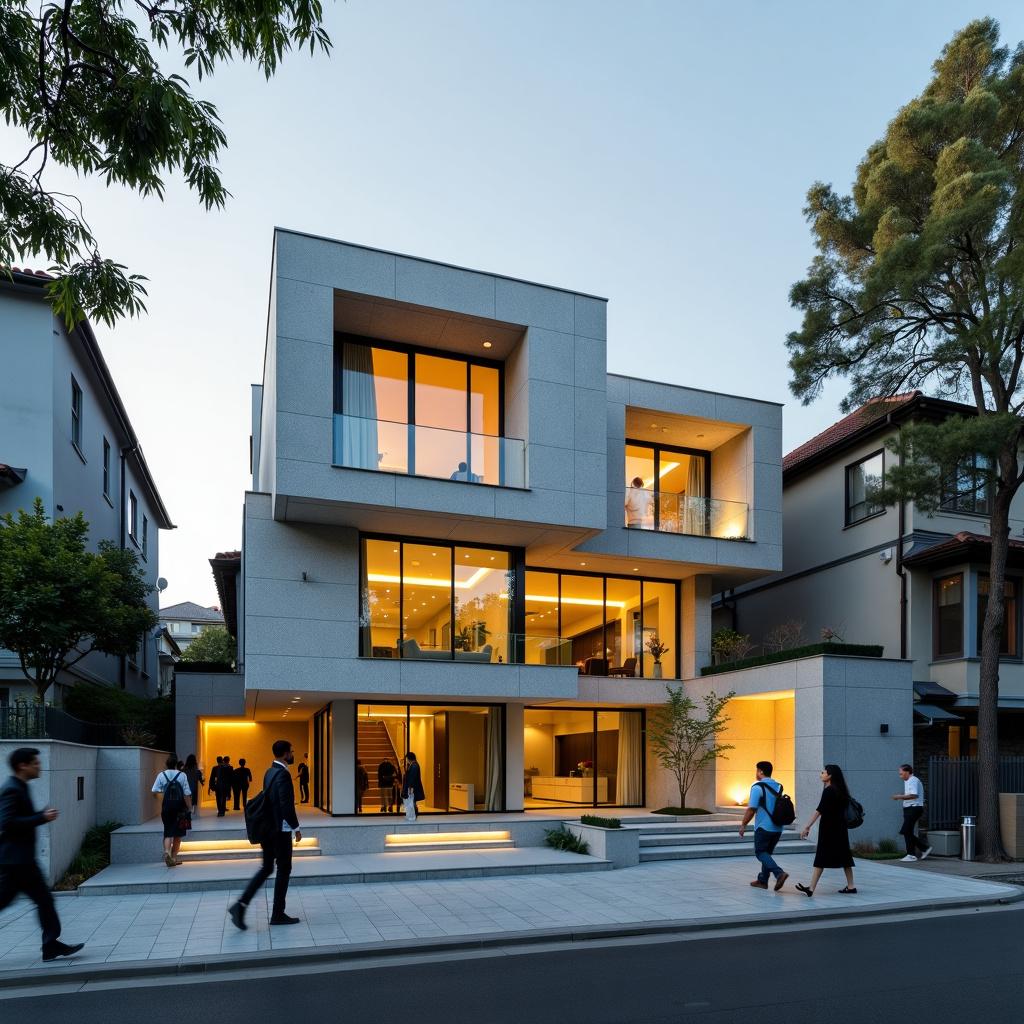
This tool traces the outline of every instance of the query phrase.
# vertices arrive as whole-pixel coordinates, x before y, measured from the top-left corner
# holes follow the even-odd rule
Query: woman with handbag
[[[163,828],[164,861],[169,868],[181,863],[178,856],[181,840],[187,834],[187,830],[191,825],[191,789],[185,772],[177,770],[177,757],[172,754],[167,758],[165,770],[159,773],[152,788],[153,794],[161,794],[161,816]]]
[[[193,752],[185,760],[183,769],[192,795],[192,814],[197,817],[200,813],[200,797],[205,780],[203,771],[198,764],[196,756]]]
[[[801,834],[801,838],[807,839],[812,826],[820,819],[814,865],[810,886],[798,883],[795,888],[809,898],[813,896],[823,870],[827,868],[843,868],[847,885],[838,891],[842,894],[856,894],[853,871],[854,863],[850,847],[846,812],[850,802],[850,794],[841,768],[834,764],[826,764],[821,773],[823,788],[822,796],[817,808]]]
[[[418,813],[418,802],[425,799],[425,792],[422,785],[421,770],[415,754],[409,751],[406,756],[406,770],[403,785],[403,793],[406,801],[411,800],[413,805],[412,814],[410,815],[407,808],[407,816],[413,821]]]

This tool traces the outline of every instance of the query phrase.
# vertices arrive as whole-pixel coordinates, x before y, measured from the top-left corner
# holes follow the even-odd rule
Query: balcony
[[[526,442],[520,439],[474,433],[409,423],[336,414],[334,420],[333,463],[337,466],[405,475],[514,488],[526,488]]]
[[[624,525],[628,528],[720,539],[749,539],[748,519],[750,510],[747,503],[721,499],[694,497],[637,487],[629,487],[626,493]]]
[[[432,645],[413,637],[407,637],[394,647],[373,645],[370,655],[375,658],[400,658],[404,660],[437,661],[468,663],[567,666],[572,665],[572,639],[558,636],[487,632],[486,643],[478,644],[456,639],[457,647]]]

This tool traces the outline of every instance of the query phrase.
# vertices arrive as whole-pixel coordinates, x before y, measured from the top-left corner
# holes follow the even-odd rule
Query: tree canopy
[[[188,662],[201,662],[230,665],[235,663],[237,644],[223,626],[210,626],[203,629],[196,638],[191,641],[182,653],[182,660]]]
[[[109,541],[102,541],[97,552],[87,551],[88,525],[81,513],[49,522],[41,500],[36,499],[32,512],[0,515],[0,646],[17,654],[22,673],[33,682],[40,700],[59,677],[93,651],[114,656],[133,655],[144,635],[156,625],[157,618],[145,601],[152,588],[147,584],[134,552],[119,549]]]
[[[221,0],[68,0],[62,3],[7,0],[0,5],[0,110],[8,123],[22,128],[27,136],[26,151],[16,163],[0,163],[0,273],[22,260],[43,256],[51,260],[49,294],[54,310],[71,326],[87,315],[108,323],[144,310],[145,278],[103,254],[78,199],[46,188],[45,171],[54,162],[85,176],[97,175],[108,185],[124,186],[145,195],[164,195],[166,175],[180,172],[206,209],[223,206],[229,196],[216,162],[227,140],[215,105],[194,96],[185,76],[162,72],[157,55],[164,50],[199,79],[212,75],[219,65],[237,58],[257,64],[269,80],[285,54],[294,48],[329,51],[332,43],[323,27],[321,0],[265,0],[242,4]]]
[[[885,469],[882,502],[913,499],[926,511],[938,508],[951,487],[986,493],[992,545],[990,586],[982,637],[978,730],[980,769],[979,851],[990,858],[999,852],[996,708],[1010,502],[1024,481],[1021,466],[1024,348],[1024,46],[999,46],[999,25],[990,18],[968,23],[942,50],[925,91],[901,108],[860,163],[850,195],[818,181],[809,189],[805,211],[818,250],[805,279],[792,286],[791,303],[803,313],[802,326],[788,336],[792,392],[806,404],[817,397],[828,377],[845,376],[849,385],[844,411],[914,390],[969,406],[950,410],[938,421],[904,426],[894,447],[901,457]]]

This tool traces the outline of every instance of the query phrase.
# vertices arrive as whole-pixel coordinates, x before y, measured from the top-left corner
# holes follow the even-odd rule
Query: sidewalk
[[[927,871],[899,870],[890,864],[862,862],[856,867],[859,896],[837,895],[843,880],[840,872],[827,872],[813,900],[794,891],[793,884],[810,876],[810,855],[787,858],[791,879],[781,894],[749,887],[756,863],[717,859],[649,863],[627,869],[594,873],[295,887],[289,892],[288,911],[302,919],[300,926],[269,928],[266,889],[250,906],[247,932],[235,930],[225,912],[238,893],[219,892],[58,898],[66,942],[87,942],[81,955],[43,965],[40,957],[39,928],[34,906],[22,898],[0,915],[0,984],[23,977],[26,970],[60,971],[109,965],[167,967],[214,957],[242,962],[258,951],[323,951],[372,946],[380,950],[422,952],[434,941],[458,938],[579,938],[591,928],[694,928],[798,922],[824,916],[855,917],[873,913],[930,910],[1024,899],[1024,889]]]

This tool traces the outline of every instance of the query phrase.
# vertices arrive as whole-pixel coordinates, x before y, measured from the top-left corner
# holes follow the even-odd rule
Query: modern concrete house
[[[224,615],[218,607],[205,607],[189,600],[159,609],[160,624],[165,626],[182,653],[191,645],[192,641],[206,629],[212,626],[225,626]]]
[[[788,454],[783,461],[784,507],[784,568],[780,574],[724,592],[715,606],[715,626],[731,626],[761,645],[772,629],[785,620],[802,620],[808,641],[817,641],[822,627],[833,627],[849,642],[883,645],[886,658],[904,658],[912,662],[914,687],[915,753],[920,762],[929,754],[973,755],[976,751],[980,627],[987,598],[989,553],[988,470],[980,456],[959,469],[940,510],[928,516],[909,501],[901,507],[873,504],[871,482],[883,479],[895,456],[884,447],[908,422],[974,414],[971,407],[925,397],[916,392],[864,406]],[[1000,681],[1000,744],[1005,753],[1024,753],[1024,651],[1021,644],[1021,584],[1024,573],[1024,505],[1019,497],[1013,508]]]
[[[178,675],[178,746],[209,764],[218,753],[264,765],[271,741],[283,735],[310,758],[315,806],[332,815],[380,812],[376,767],[414,750],[423,768],[426,813],[661,806],[679,801],[646,745],[646,713],[665,699],[665,681],[694,679],[710,660],[711,596],[781,569],[781,410],[779,405],[607,373],[607,339],[606,299],[279,229],[274,235],[263,382],[252,389],[252,491],[245,495],[243,550],[212,559],[229,630],[239,638],[238,676]],[[357,794],[358,762],[369,772],[369,791]],[[718,801],[713,777],[697,799]]]
[[[10,279],[0,278],[0,457],[0,514],[30,508],[38,496],[50,516],[70,516],[80,511],[90,525],[89,542],[93,549],[104,539],[134,551],[153,590],[150,599],[156,613],[160,531],[174,528],[88,320],[68,332],[44,298],[48,275],[15,269]],[[154,634],[143,637],[135,657],[121,659],[93,653],[75,665],[58,684],[59,688],[84,680],[123,688],[141,695],[156,695],[160,671]],[[0,705],[35,693],[11,652],[0,651]],[[52,687],[47,699],[60,700]]]

